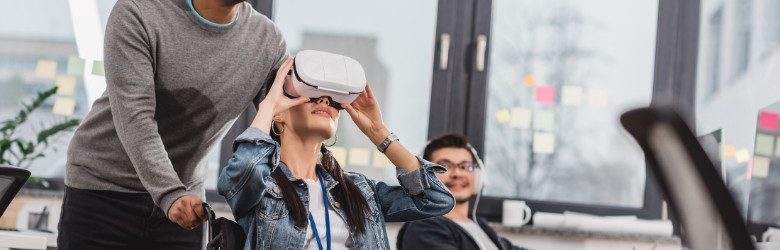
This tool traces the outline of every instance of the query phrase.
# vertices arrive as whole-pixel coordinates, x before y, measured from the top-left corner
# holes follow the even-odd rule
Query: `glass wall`
[[[287,42],[288,49],[293,56],[297,51],[311,49],[343,54],[359,61],[365,69],[367,78],[380,104],[385,123],[391,131],[396,133],[404,144],[414,153],[421,152],[427,139],[434,43],[437,18],[437,0],[374,1],[352,0],[318,1],[308,0],[304,1],[274,1],[274,18]],[[397,182],[394,169],[390,163],[360,131],[354,124],[346,112],[342,111],[339,120],[336,145],[330,148],[339,162],[349,170],[361,172],[374,179]]]
[[[35,139],[36,134],[46,127],[70,119],[82,119],[88,112],[93,101],[105,91],[105,82],[102,69],[103,51],[103,36],[108,17],[116,0],[87,0],[53,1],[40,0],[20,1],[1,0],[8,8],[0,8],[0,72],[0,121],[14,118],[22,107],[22,103],[30,103],[38,92],[57,86],[59,91],[50,98],[37,110],[30,115],[27,122],[14,133],[15,138]],[[65,133],[51,141],[44,152],[44,157],[25,163],[21,166],[30,169],[34,177],[63,178],[66,161],[66,152],[72,133]],[[208,157],[208,178],[206,183],[207,189],[216,189],[216,178],[219,167],[219,147],[215,147]]]
[[[772,204],[777,204],[777,191],[771,192],[765,184],[779,182],[778,157],[778,119],[780,95],[780,34],[780,1],[768,0],[725,0],[721,1],[702,1],[696,108],[697,132],[703,134],[718,130],[722,131],[721,157],[715,160],[723,164],[727,186],[731,189],[749,221],[780,226],[780,221],[772,212],[779,210]]]
[[[485,155],[488,182],[486,194],[492,196],[598,205],[629,207],[642,207],[645,183],[645,162],[640,149],[619,124],[619,115],[629,109],[651,104],[658,0],[627,1],[615,0],[582,1],[564,0],[547,1],[537,0],[518,1],[512,0],[493,0],[490,61],[488,84]]]

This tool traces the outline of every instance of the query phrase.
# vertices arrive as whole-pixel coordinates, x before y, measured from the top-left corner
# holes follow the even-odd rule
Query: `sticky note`
[[[394,165],[393,164],[384,154],[380,152],[375,150],[373,153],[374,153],[373,164],[373,166],[377,168],[382,168],[391,167]]]
[[[517,107],[511,109],[511,118],[510,125],[515,128],[530,128],[531,122],[531,117],[532,113],[530,109]]]
[[[735,157],[738,163],[740,163],[747,162],[750,158],[750,154],[748,150],[746,149],[740,149],[735,152]]]
[[[73,98],[61,97],[57,97],[54,104],[52,112],[58,115],[69,116],[73,115],[73,114],[75,110],[75,101]]]
[[[371,158],[371,150],[364,148],[351,148],[349,152],[349,162],[350,166],[370,166],[369,162]]]
[[[733,145],[728,144],[724,144],[723,147],[723,152],[724,156],[728,157],[732,157],[735,155],[736,147]]]
[[[39,78],[52,79],[56,76],[57,64],[57,62],[49,60],[39,60],[38,59],[37,64],[35,71],[35,76]]]
[[[96,75],[104,76],[105,74],[103,61],[99,61],[98,60],[94,61],[91,74]]]
[[[555,88],[551,86],[538,86],[536,87],[535,98],[536,102],[542,104],[551,104],[555,102]]]
[[[588,92],[588,97],[589,105],[593,107],[606,107],[608,103],[608,93],[606,89],[600,88],[591,88]]]
[[[534,111],[533,126],[535,130],[551,131],[554,129],[555,121],[555,114],[553,111],[539,110]]]
[[[770,135],[762,134],[758,133],[760,134],[757,134],[755,144],[755,148],[754,152],[758,155],[771,156],[774,152],[775,137]]]
[[[763,129],[770,130],[777,130],[780,126],[780,117],[777,113],[762,111],[759,114],[759,127]]]
[[[496,119],[501,123],[504,123],[510,120],[510,114],[509,110],[503,109],[501,110],[499,110],[496,115]]]
[[[68,58],[67,69],[67,74],[75,76],[79,76],[83,75],[85,66],[85,60],[77,56],[71,56]]]
[[[331,153],[338,163],[342,165],[346,164],[347,155],[347,151],[344,147],[334,146],[329,148],[328,148]]]
[[[561,104],[569,106],[577,106],[581,105],[582,101],[582,94],[583,92],[582,87],[578,86],[567,85],[562,87],[561,94]]]
[[[539,154],[551,154],[554,152],[555,144],[555,137],[552,133],[542,132],[535,132],[533,140],[533,152]]]
[[[62,95],[73,95],[75,90],[76,80],[76,78],[72,76],[58,76],[56,79],[55,84],[58,88],[57,90],[57,94]]]
[[[523,84],[527,87],[532,87],[535,85],[536,79],[534,75],[532,74],[526,74],[523,78]]]
[[[751,172],[752,177],[764,178],[768,176],[770,164],[770,159],[766,157],[756,156],[755,156],[752,163],[752,170],[751,168],[752,174]]]

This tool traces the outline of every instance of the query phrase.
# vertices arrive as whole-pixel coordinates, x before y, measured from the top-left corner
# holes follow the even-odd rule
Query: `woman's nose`
[[[321,96],[323,97],[319,97],[316,101],[315,104],[323,103],[327,105],[331,104],[330,103],[330,98],[326,96]]]

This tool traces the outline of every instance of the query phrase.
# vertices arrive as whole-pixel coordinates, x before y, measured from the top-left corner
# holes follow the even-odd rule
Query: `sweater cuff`
[[[170,207],[175,203],[175,201],[184,196],[187,195],[187,191],[184,189],[177,189],[161,197],[159,205],[160,207],[163,211],[167,219]]]

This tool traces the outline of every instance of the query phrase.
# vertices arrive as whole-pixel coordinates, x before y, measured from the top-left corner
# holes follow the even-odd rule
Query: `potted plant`
[[[52,88],[38,93],[35,99],[30,103],[23,103],[22,108],[15,117],[4,121],[0,122],[0,164],[5,164],[23,168],[28,168],[32,164],[34,160],[45,157],[45,152],[51,145],[48,143],[57,136],[70,131],[80,123],[80,119],[65,119],[64,121],[42,127],[35,132],[36,138],[25,138],[17,137],[15,133],[28,119],[29,115],[38,108],[49,98],[58,92],[56,86]]]

